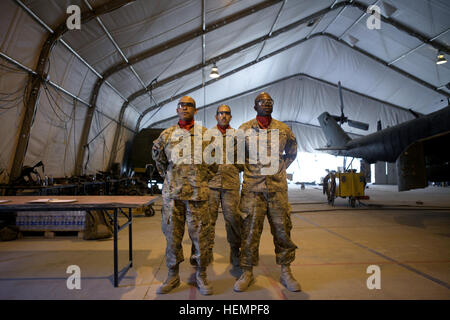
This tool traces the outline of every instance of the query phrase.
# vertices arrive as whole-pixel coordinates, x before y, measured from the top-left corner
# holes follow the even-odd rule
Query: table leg
[[[132,238],[132,208],[129,208],[129,220],[130,224],[128,225],[129,231],[129,257],[130,267],[134,266],[133,265],[133,261]]]
[[[114,217],[113,221],[114,227],[114,287],[118,287],[118,210],[116,207],[114,210]]]

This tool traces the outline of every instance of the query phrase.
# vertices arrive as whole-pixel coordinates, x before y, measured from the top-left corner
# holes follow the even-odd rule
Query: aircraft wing
[[[335,150],[333,151],[340,150],[348,150],[348,147],[324,147],[320,148],[315,148],[315,150],[322,151],[331,151]]]

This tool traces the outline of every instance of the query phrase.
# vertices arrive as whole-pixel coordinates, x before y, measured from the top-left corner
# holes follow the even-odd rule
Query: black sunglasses
[[[258,99],[257,104],[262,105],[273,105],[274,103],[274,101],[270,99],[266,99],[268,100],[259,100]]]
[[[177,108],[180,109],[181,109],[185,107],[190,107],[195,108],[194,104],[189,102],[179,102]]]

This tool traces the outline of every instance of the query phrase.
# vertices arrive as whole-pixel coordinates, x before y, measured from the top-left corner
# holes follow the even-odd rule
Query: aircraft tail
[[[321,127],[324,133],[327,140],[327,148],[335,150],[346,150],[346,145],[351,139],[338,124],[336,120],[327,112],[323,112],[318,118]]]

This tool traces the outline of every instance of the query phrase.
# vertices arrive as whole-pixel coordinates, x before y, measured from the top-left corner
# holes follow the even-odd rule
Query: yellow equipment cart
[[[324,177],[323,184],[323,194],[327,193],[328,203],[334,206],[334,199],[338,197],[347,198],[348,196],[349,203],[351,207],[355,207],[357,199],[369,199],[364,193],[366,183],[364,173],[357,173],[356,170],[349,170],[346,172],[331,172]]]

